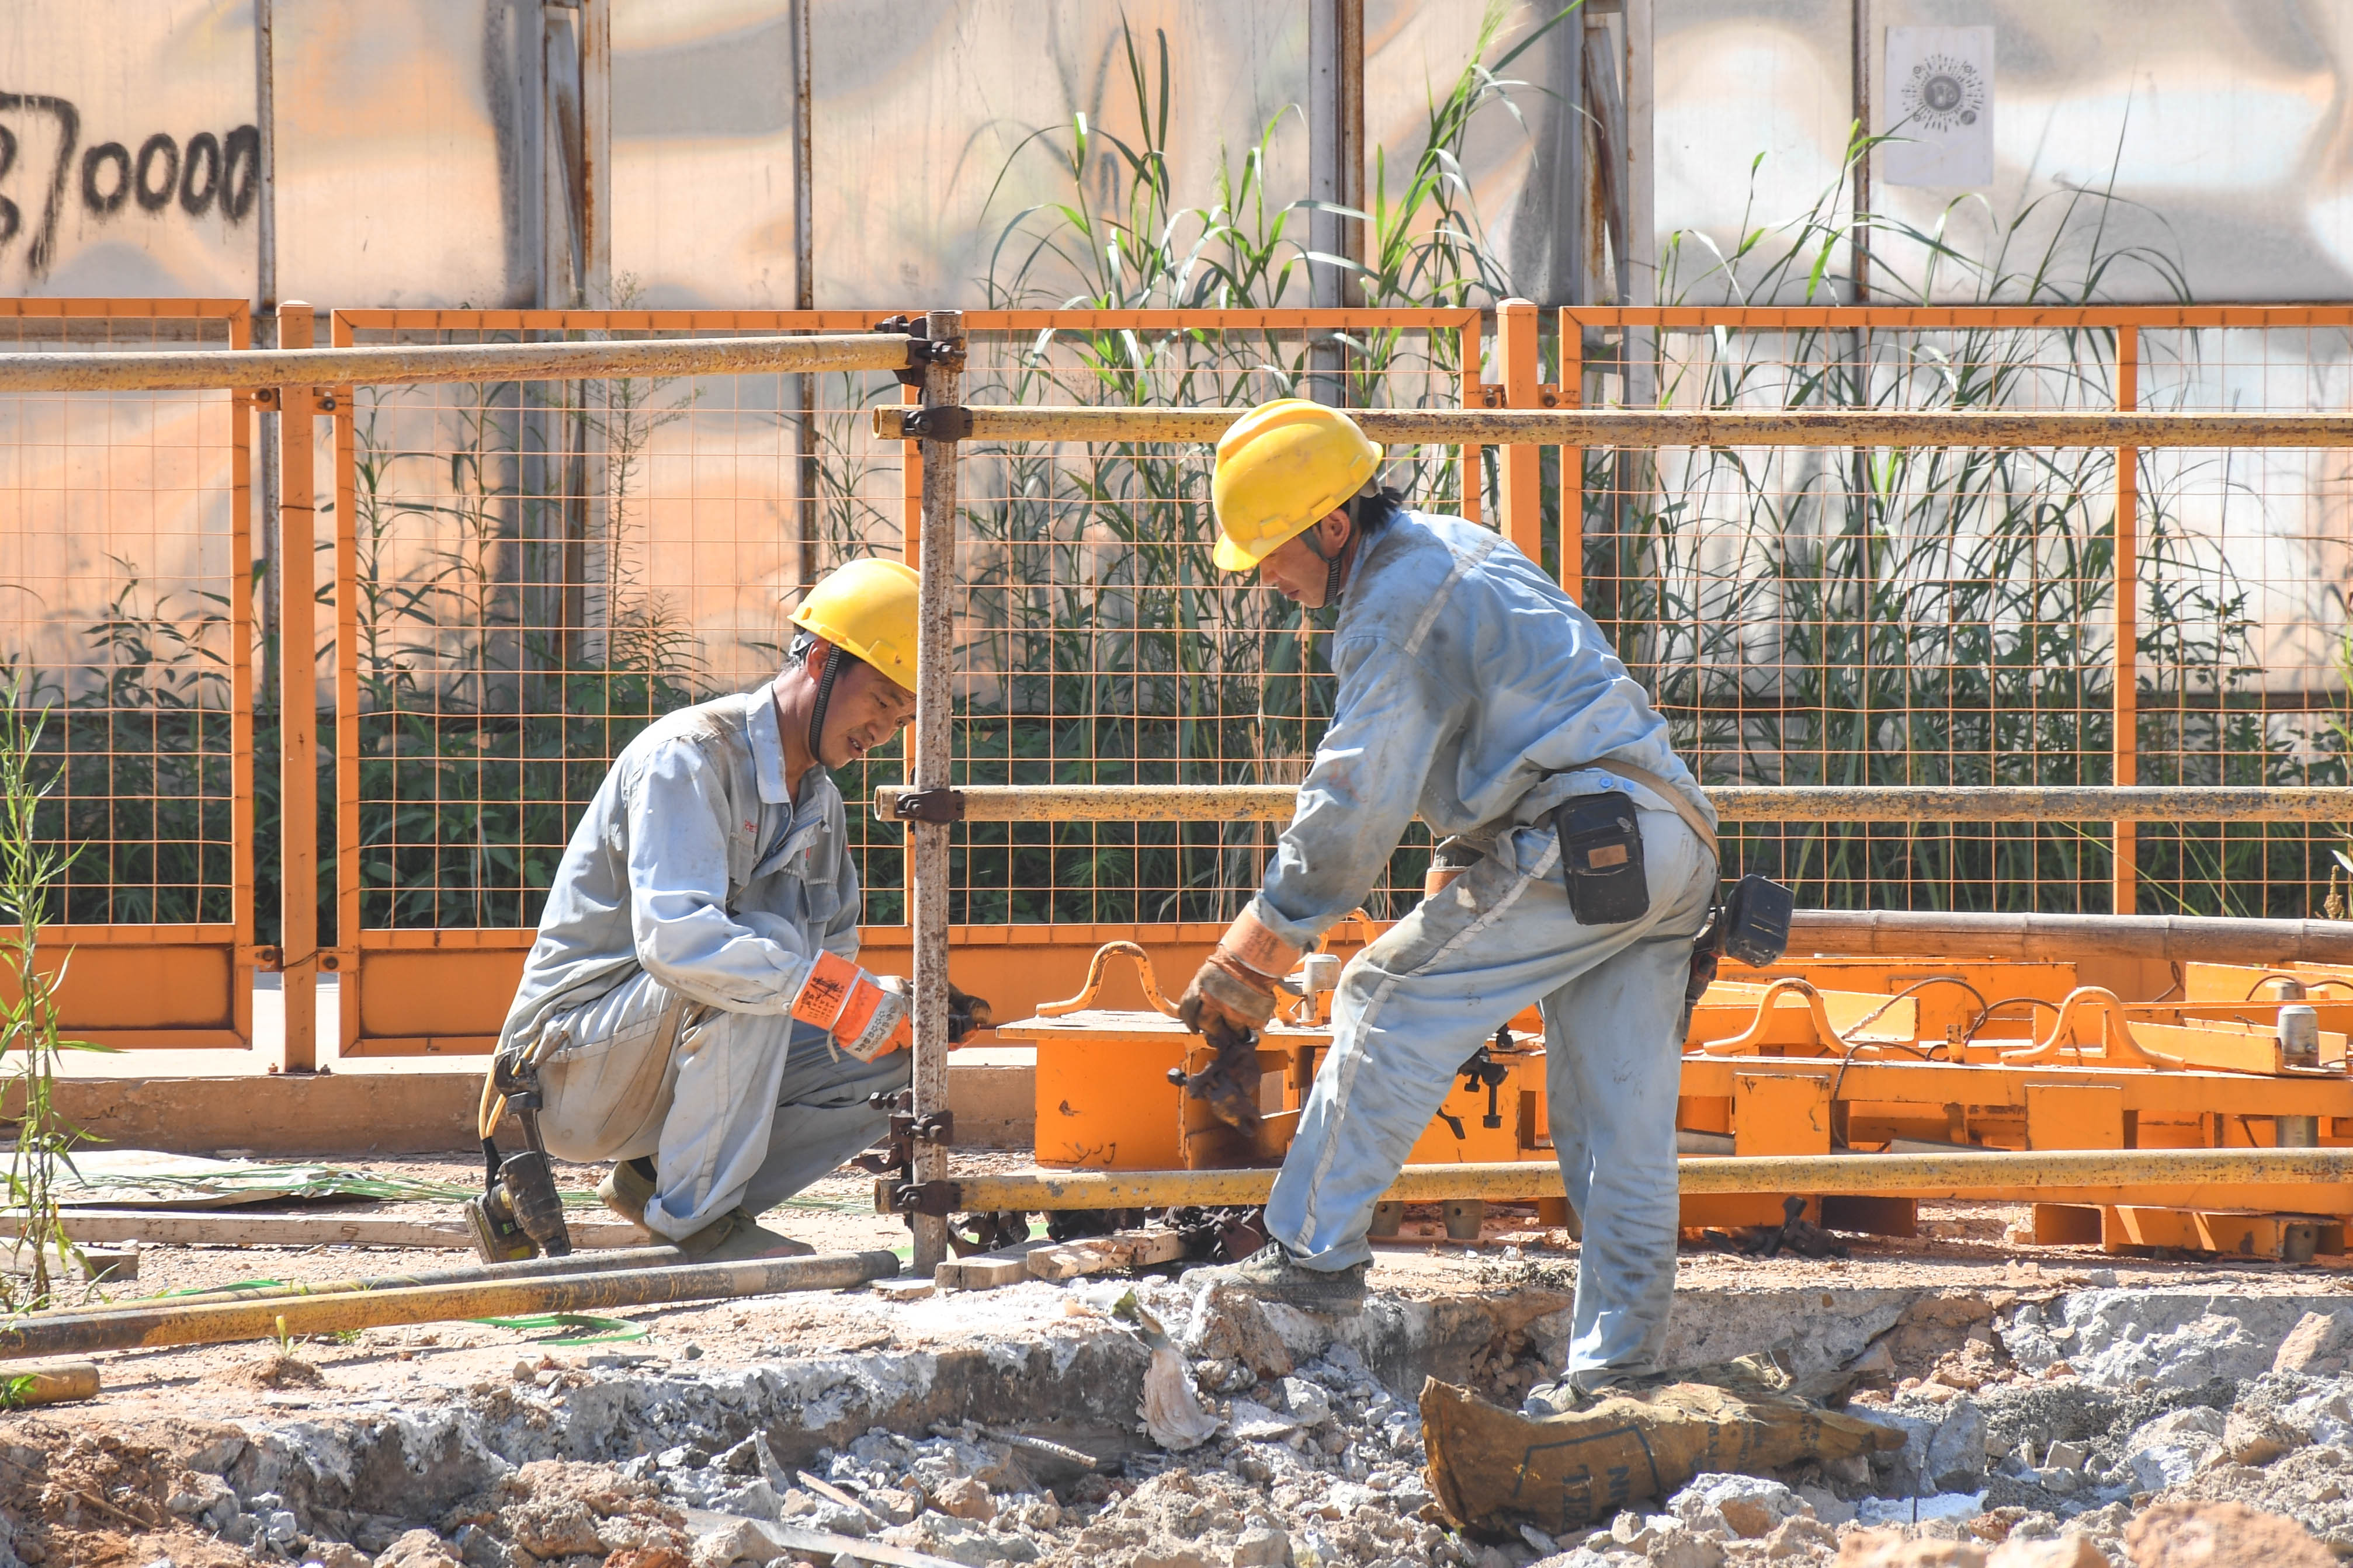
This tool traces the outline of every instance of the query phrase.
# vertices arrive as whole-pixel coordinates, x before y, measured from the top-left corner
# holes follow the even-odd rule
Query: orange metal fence
[[[248,396],[209,391],[0,396],[0,681],[15,680],[17,702],[48,710],[40,749],[51,788],[36,822],[72,854],[44,937],[45,967],[65,966],[64,1018],[70,1036],[113,1047],[242,1047],[250,1042],[254,952],[254,629],[251,612]],[[248,306],[235,300],[0,299],[0,341],[12,353],[104,353],[165,347],[247,347]]]
[[[611,756],[654,713],[772,672],[797,587],[850,554],[905,550],[922,479],[913,445],[872,438],[864,410],[915,395],[879,374],[19,397],[1,547],[31,552],[12,577],[40,593],[38,552],[92,533],[66,507],[135,504],[211,554],[185,583],[93,546],[54,574],[107,614],[14,613],[8,652],[71,682],[109,738],[67,759],[86,880],[69,910],[77,1026],[115,1044],[243,1043],[255,937],[252,626],[244,413],[285,397],[285,559],[313,552],[321,571],[282,574],[284,732],[265,887],[280,889],[291,1066],[315,1061],[308,994],[320,971],[341,973],[343,1055],[480,1052],[497,1028],[557,855]],[[1585,451],[1513,447],[1393,453],[1418,501],[1491,520],[1596,611],[1710,783],[2342,783],[2344,473],[2333,454],[2094,452]],[[966,312],[972,403],[1244,404],[1302,386],[1350,403],[1404,406],[2112,407],[2298,412],[2353,408],[2353,308],[1539,310],[1509,302],[1483,323],[1478,311]],[[1298,776],[1320,723],[1317,643],[1262,592],[1208,573],[1206,448],[968,443],[964,454],[957,766],[972,783],[1282,783]],[[1737,854],[1797,881],[1808,903],[2064,909],[2324,913],[2334,835],[2318,827],[1757,824],[1736,836]],[[1013,1010],[1070,990],[1099,942],[1140,939],[1180,965],[1248,896],[1274,836],[1261,824],[970,824],[956,832],[958,974]],[[865,330],[880,312],[338,310],[334,343]],[[219,301],[12,301],[20,343],[152,344],[160,333],[243,345],[244,307]],[[122,727],[161,701],[162,637],[202,676],[185,688],[196,784],[130,787],[164,746]],[[908,940],[900,834],[854,807],[873,959],[890,968]],[[130,466],[166,447],[126,409],[196,419],[202,483]],[[1410,845],[1367,907],[1377,921],[1409,908],[1420,869]],[[856,801],[901,772],[895,750],[842,783]],[[284,316],[281,343],[307,342],[308,309]],[[74,437],[30,435],[36,404]],[[165,802],[205,826],[174,839]],[[304,796],[324,780],[325,837]]]

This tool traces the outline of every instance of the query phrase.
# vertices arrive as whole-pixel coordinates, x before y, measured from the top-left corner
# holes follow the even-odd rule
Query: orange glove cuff
[[[859,987],[862,975],[857,965],[829,952],[819,952],[791,1008],[791,1016],[797,1020],[830,1032],[856,1037],[856,1029],[845,1031],[837,1027]],[[875,1003],[868,1000],[864,1017],[871,1018]]]
[[[832,1031],[839,1039],[853,1040],[862,1036],[881,1005],[885,994],[880,986],[862,983],[854,984],[832,1027]]]
[[[1260,975],[1271,979],[1284,978],[1298,963],[1304,951],[1283,942],[1246,910],[1233,921],[1220,942],[1218,952]]]

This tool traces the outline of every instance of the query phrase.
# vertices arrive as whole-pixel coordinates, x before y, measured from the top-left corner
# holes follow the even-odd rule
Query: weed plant
[[[40,829],[43,805],[57,779],[40,744],[50,710],[30,700],[20,676],[0,686],[0,1071],[15,1121],[6,1170],[6,1219],[13,1268],[0,1276],[0,1310],[12,1313],[47,1305],[53,1293],[52,1258],[72,1269],[81,1256],[62,1225],[56,1189],[57,1172],[80,1133],[62,1117],[53,1094],[59,1056],[71,1044],[62,1037],[57,995],[70,960],[50,961],[43,947],[43,932],[72,856]]]

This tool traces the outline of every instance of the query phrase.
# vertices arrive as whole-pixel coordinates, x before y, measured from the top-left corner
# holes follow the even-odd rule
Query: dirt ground
[[[2005,1229],[2028,1219],[2025,1205],[1923,1205],[1919,1237],[1845,1237],[1849,1258],[1753,1258],[1688,1240],[1678,1263],[1678,1290],[1789,1288],[2007,1289],[2200,1283],[2250,1291],[2335,1277],[2345,1268],[2335,1258],[2302,1266],[2116,1258],[2092,1247],[2039,1247],[2003,1241]],[[275,1354],[276,1346],[192,1346],[99,1353],[108,1411],[120,1416],[177,1411],[190,1392],[201,1389],[207,1413],[220,1416],[306,1408],[388,1393],[430,1398],[509,1371],[518,1358],[550,1353],[538,1343],[562,1333],[447,1322],[302,1339],[300,1354],[322,1374],[319,1386],[278,1389],[243,1374]],[[860,1290],[600,1313],[644,1329],[642,1339],[553,1351],[559,1361],[616,1355],[634,1360],[746,1362],[781,1354],[918,1348],[961,1335],[926,1331]],[[136,1283],[90,1289],[89,1301],[113,1303],[259,1280],[320,1282],[466,1266],[469,1252],[345,1246],[302,1247],[142,1247]],[[1379,1245],[1373,1288],[1411,1299],[1430,1299],[1504,1279],[1543,1279],[1547,1263],[1560,1267],[1565,1289],[1578,1248],[1563,1231],[1536,1226],[1531,1207],[1498,1207],[1479,1245],[1420,1238]],[[904,1221],[873,1213],[871,1176],[846,1168],[767,1216],[766,1223],[824,1252],[908,1247]],[[479,1180],[479,1165],[460,1158],[368,1161],[368,1171],[461,1184]],[[1029,1168],[1020,1155],[958,1152],[954,1170],[974,1174]],[[372,1203],[370,1215],[448,1218],[450,1205]],[[602,1168],[558,1166],[558,1182],[568,1190],[590,1190]],[[1408,1227],[1437,1228],[1435,1206],[1409,1210]],[[343,1205],[305,1205],[324,1214]]]
[[[1197,1456],[1128,1453],[1122,1479],[1024,1469],[1009,1432],[1063,1433],[1050,1414],[1007,1415],[1008,1430],[929,1424],[840,1441],[777,1469],[736,1420],[677,1415],[679,1391],[792,1377],[791,1368],[867,1366],[884,1380],[1043,1334],[1054,1366],[1075,1353],[1064,1331],[1116,1331],[1107,1308],[1124,1286],[1100,1282],[894,1301],[866,1289],[607,1312],[637,1337],[559,1346],[551,1331],[459,1321],[240,1344],[100,1352],[104,1394],[95,1402],[0,1417],[0,1565],[82,1563],[195,1568],[292,1560],[333,1568],[524,1568],[532,1563],[680,1568],[730,1562],[709,1523],[740,1512],[868,1534],[975,1567],[1031,1560],[1124,1568],[1363,1563],[1483,1568],[1586,1568],[1645,1561],[1700,1568],[1768,1558],[1712,1513],[1714,1536],[1636,1510],[1599,1523],[1588,1540],[1470,1541],[1434,1523],[1409,1399],[1338,1342],[1317,1353],[1188,1343],[1187,1366],[1222,1429]],[[1949,1426],[1955,1401],[1984,1403],[1968,1456],[1981,1522],[1906,1526],[1986,1546],[2015,1529],[2034,1539],[2069,1521],[2068,1481],[2045,1461],[2071,1438],[2042,1412],[2041,1380],[2074,1373],[2013,1362],[1987,1326],[1996,1315],[2090,1298],[2317,1299],[2347,1293],[2342,1259],[2302,1265],[2107,1256],[2094,1248],[2021,1245],[2022,1205],[1929,1205],[1916,1238],[1843,1237],[1847,1258],[1747,1257],[1715,1240],[1688,1237],[1678,1264],[1679,1312],[1723,1315],[1728,1349],[1835,1334],[1830,1320],[1886,1292],[1915,1302],[1848,1349],[1855,1413]],[[1469,1340],[1424,1351],[1496,1404],[1514,1405],[1558,1349],[1538,1331],[1567,1305],[1578,1247],[1527,1209],[1498,1207],[1475,1246],[1424,1235],[1379,1246],[1370,1285],[1416,1334]],[[300,1436],[400,1426],[510,1435],[533,1453],[588,1439],[566,1424],[617,1418],[614,1389],[648,1391],[650,1437],[594,1440],[627,1462],[467,1460],[427,1510],[324,1500],[275,1477],[289,1442],[332,1457],[350,1439]],[[469,1253],[342,1246],[291,1248],[142,1247],[137,1282],[92,1293],[115,1303],[245,1281],[322,1282],[465,1265]],[[767,1219],[823,1252],[906,1247],[904,1223],[872,1212],[872,1178],[845,1168]],[[1807,1502],[1782,1487],[1772,1561],[1821,1562],[1867,1524],[1871,1477],[1833,1495],[1830,1478],[1808,1471]],[[2164,1402],[2075,1424],[2117,1498],[2144,1447],[2223,1442]],[[2132,1510],[2119,1502],[2068,1523],[2119,1563]],[[374,1172],[470,1184],[479,1167],[458,1158],[368,1162]],[[2236,1498],[2208,1467],[2167,1496]],[[962,1153],[959,1173],[1023,1168],[1025,1156]],[[374,1204],[369,1215],[448,1218],[448,1204]],[[2337,1448],[2306,1445],[2294,1464],[2326,1466]],[[598,1173],[567,1166],[558,1180],[584,1191]],[[1415,1209],[1406,1229],[1436,1231],[1437,1212]],[[1925,1459],[1912,1491],[1937,1486]],[[1164,1311],[1176,1288],[1146,1286]]]

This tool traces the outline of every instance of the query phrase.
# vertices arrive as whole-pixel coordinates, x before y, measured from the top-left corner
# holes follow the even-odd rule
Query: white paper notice
[[[1888,184],[1906,185],[1984,187],[1992,182],[1995,37],[1993,27],[1889,27],[1886,31],[1883,110],[1887,139],[1878,150],[1879,174]]]

